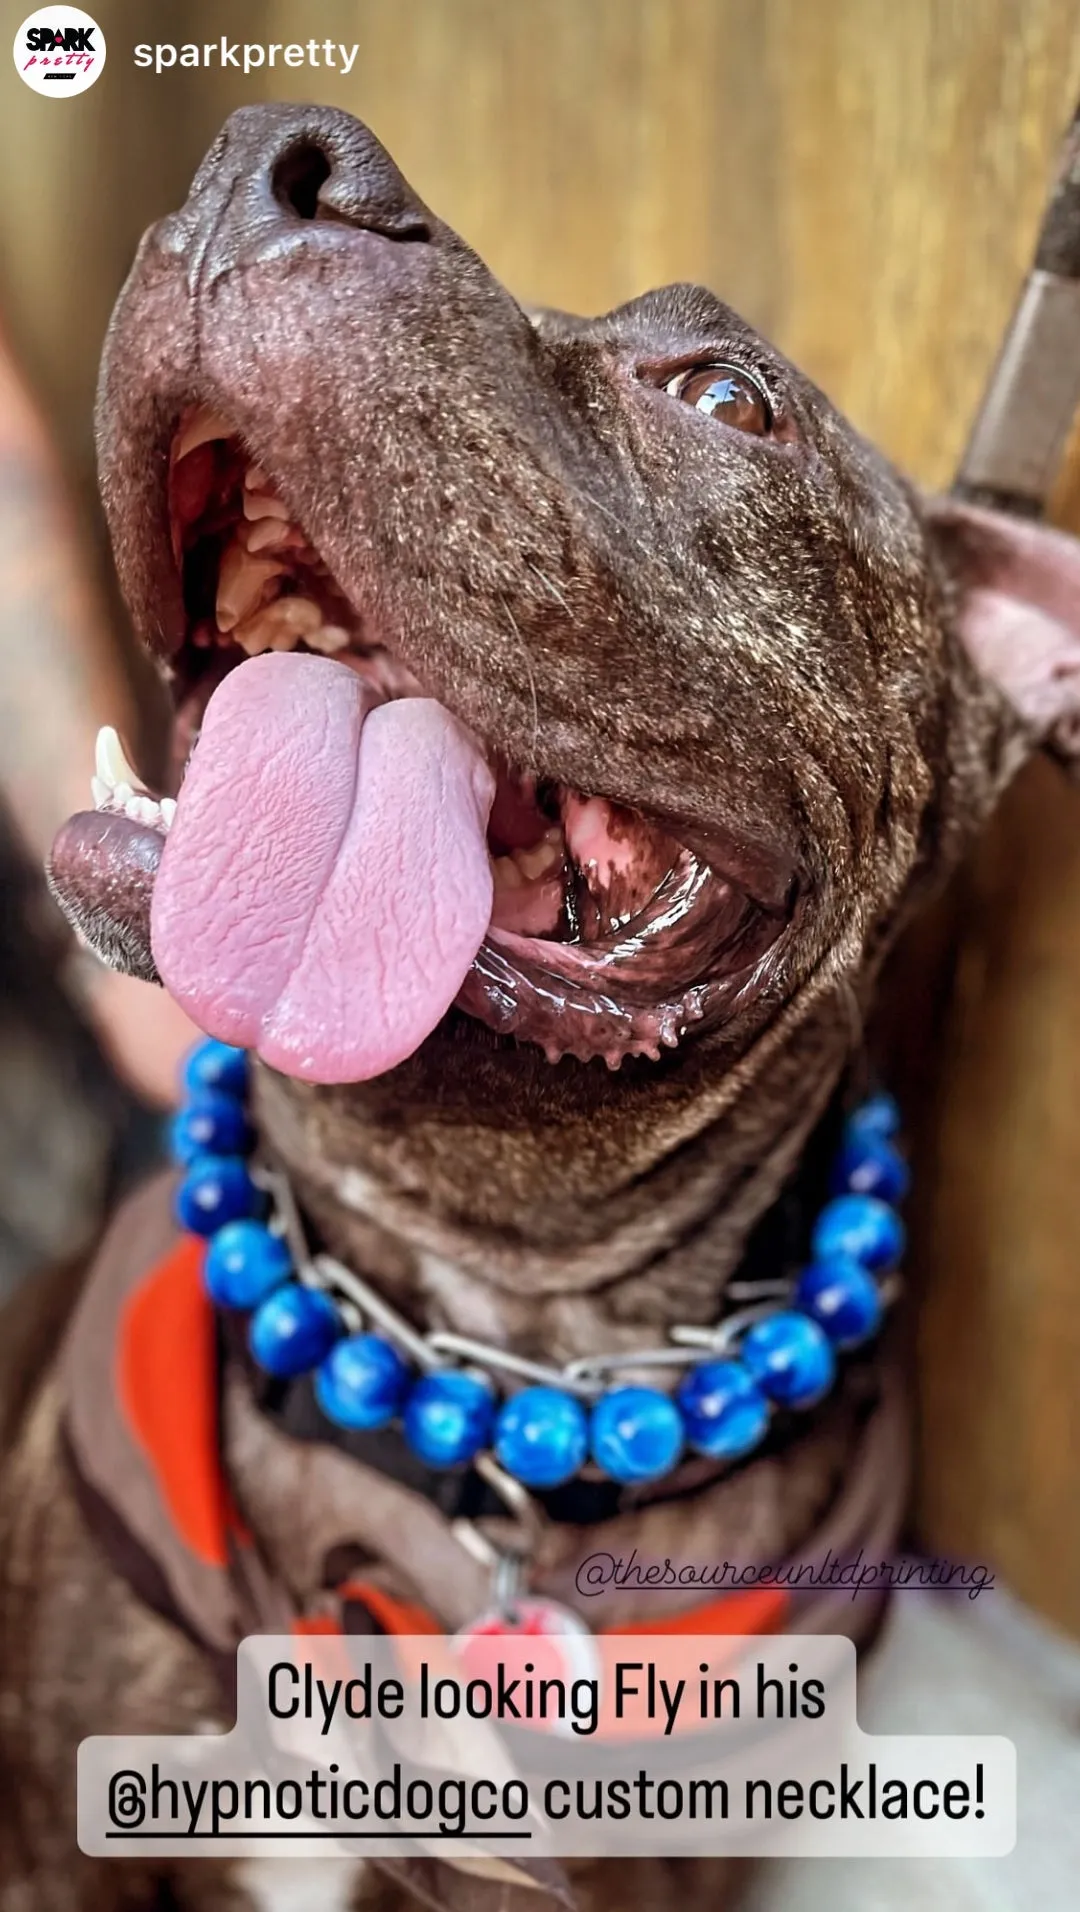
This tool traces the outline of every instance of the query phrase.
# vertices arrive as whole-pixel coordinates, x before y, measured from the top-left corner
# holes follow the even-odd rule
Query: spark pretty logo
[[[21,78],[35,91],[47,97],[67,98],[85,91],[94,84],[104,67],[106,55],[105,37],[99,25],[86,13],[74,7],[58,5],[39,9],[26,18],[16,33],[13,49],[13,60]]]

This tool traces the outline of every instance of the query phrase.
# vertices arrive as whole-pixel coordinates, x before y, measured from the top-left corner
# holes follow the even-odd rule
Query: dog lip
[[[343,218],[327,217],[264,235],[229,260],[222,273],[240,268],[279,264],[301,257],[369,244],[373,247],[425,244],[429,237],[427,230],[403,217],[397,229],[380,226],[356,227]]]
[[[736,885],[764,914],[785,920],[791,917],[805,885],[805,877],[795,856],[779,845],[724,826],[696,824],[673,814],[653,813],[649,819],[674,837],[718,877]]]
[[[102,424],[103,403],[99,403],[98,444],[100,487],[109,523],[118,580],[139,641],[152,657],[164,666],[181,651],[187,634],[181,571],[172,544],[168,489],[169,452],[181,418],[189,405],[200,401],[178,396],[171,400],[145,396],[135,400],[131,413],[123,420],[125,438],[131,435],[140,446],[137,455],[116,446],[116,432]],[[132,467],[141,468],[141,477],[131,480]],[[120,466],[125,468],[124,485],[120,484]]]

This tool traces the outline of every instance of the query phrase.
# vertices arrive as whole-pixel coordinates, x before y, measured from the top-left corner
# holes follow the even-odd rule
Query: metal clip
[[[743,1332],[756,1321],[764,1319],[778,1311],[778,1302],[770,1300],[742,1308],[711,1327],[680,1325],[670,1329],[670,1339],[682,1348],[701,1350],[701,1358],[727,1354]]]
[[[525,1560],[517,1552],[499,1550],[492,1570],[491,1591],[492,1605],[499,1618],[509,1625],[517,1625],[519,1618],[517,1603],[522,1591],[525,1580]]]
[[[477,1456],[472,1465],[504,1502],[516,1529],[508,1541],[494,1542],[471,1517],[458,1519],[451,1523],[451,1533],[470,1554],[491,1572],[492,1604],[502,1619],[514,1621],[517,1601],[527,1583],[528,1573],[543,1533],[545,1516],[526,1488],[502,1469],[492,1455],[486,1453]]]

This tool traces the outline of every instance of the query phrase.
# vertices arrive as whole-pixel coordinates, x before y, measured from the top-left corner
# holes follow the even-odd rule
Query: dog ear
[[[1042,744],[1080,777],[1080,540],[1025,519],[941,498],[928,504],[928,534],[955,589],[955,627],[978,673],[998,686],[1035,743]]]

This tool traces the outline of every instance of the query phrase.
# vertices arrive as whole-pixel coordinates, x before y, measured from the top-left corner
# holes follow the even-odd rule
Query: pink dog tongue
[[[321,1083],[356,1081],[384,1072],[411,1055],[455,998],[490,923],[492,884],[485,832],[493,795],[492,775],[466,730],[437,702],[420,698],[378,704],[363,679],[343,665],[311,655],[266,653],[233,669],[210,700],[156,877],[151,918],[153,956],[165,984],[204,1031],[247,1048],[288,1074]]]

